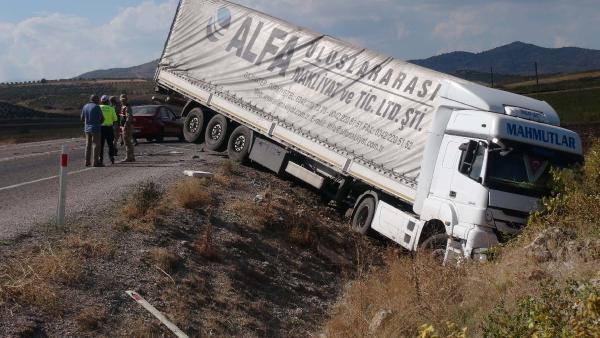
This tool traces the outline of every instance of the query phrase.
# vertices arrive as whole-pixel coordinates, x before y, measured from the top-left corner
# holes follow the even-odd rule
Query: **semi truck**
[[[489,249],[522,230],[530,212],[537,209],[541,197],[547,194],[551,168],[564,168],[583,161],[581,139],[576,133],[561,127],[558,113],[546,102],[494,89],[396,59],[295,25],[255,10],[228,1],[216,0],[180,0],[155,76],[158,91],[165,95],[185,98],[187,103],[183,109],[185,139],[213,151],[226,151],[231,161],[256,163],[280,175],[292,176],[319,190],[328,200],[349,211],[352,228],[360,233],[377,232],[409,250],[429,250],[439,258],[472,258],[485,261]]]

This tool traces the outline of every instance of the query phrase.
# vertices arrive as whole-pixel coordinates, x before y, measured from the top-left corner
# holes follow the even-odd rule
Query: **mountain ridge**
[[[460,71],[472,71],[484,73],[488,73],[492,70],[496,74],[515,75],[535,75],[535,63],[538,63],[538,74],[570,73],[600,69],[600,50],[587,49],[578,47],[547,48],[524,42],[517,41],[512,43],[477,53],[458,51],[443,54],[420,60],[410,60],[409,62],[428,68],[446,73],[455,74]]]
[[[483,78],[489,76],[492,69],[498,80],[518,76],[530,76],[535,74],[534,63],[538,64],[538,74],[572,73],[600,69],[600,50],[588,49],[577,47],[548,48],[518,41],[512,43],[477,53],[461,51],[455,51],[434,56],[425,59],[409,60],[408,62],[431,69],[465,78],[469,80],[479,81]],[[92,71],[76,77],[82,79],[123,79],[127,78],[146,79],[153,79],[159,60],[154,60],[144,64],[127,68],[117,68]]]

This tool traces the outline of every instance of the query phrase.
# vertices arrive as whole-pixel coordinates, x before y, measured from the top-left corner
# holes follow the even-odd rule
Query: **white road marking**
[[[10,190],[17,188],[34,184],[47,181],[58,178],[60,176],[56,175],[56,176],[49,177],[21,183],[5,187],[0,188],[0,192]],[[169,148],[163,151],[156,152],[153,154],[160,154],[168,152],[173,148],[183,149],[190,150],[190,146],[182,147],[162,146],[167,148]],[[60,153],[60,151],[55,151],[47,153],[42,154],[38,154],[24,155],[23,157],[13,158],[14,159],[19,159],[36,156],[55,153]],[[91,167],[92,168],[87,168],[77,171],[69,172],[69,175],[77,174],[89,171],[96,169],[97,168]],[[12,159],[1,159],[0,162],[6,162]],[[85,148],[79,148],[77,149],[71,149],[74,150],[80,150]]]
[[[52,154],[61,153],[61,150],[54,150],[56,151],[51,151],[47,152],[30,154],[26,155],[22,155],[4,158],[0,158],[0,163],[5,162],[16,160],[18,160],[35,157],[42,156],[50,155]],[[85,147],[79,147],[81,148],[77,148],[69,149],[69,152],[74,151],[85,149]]]
[[[4,145],[0,146],[0,150],[9,149],[7,148],[24,149],[34,147],[43,146],[47,146],[55,144],[61,144],[70,143],[78,141],[84,141],[83,139],[79,138],[73,138],[71,139],[67,139],[55,140],[49,141],[35,142],[20,144],[12,144]]]
[[[0,188],[0,192],[9,190],[21,187],[38,183],[55,179],[59,177],[58,175],[50,177],[49,177],[36,180],[27,182],[25,182],[6,187]],[[90,168],[86,168],[81,170],[70,172],[69,171],[69,175],[72,175],[81,173],[89,171],[96,169],[97,168],[91,167]]]

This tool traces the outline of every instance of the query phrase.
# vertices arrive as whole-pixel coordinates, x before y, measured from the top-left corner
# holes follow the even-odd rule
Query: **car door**
[[[163,124],[164,126],[164,136],[175,136],[175,128],[172,117],[166,107],[160,107],[159,110],[159,118]]]
[[[183,135],[183,122],[173,111],[168,108],[167,109],[171,118],[172,124],[173,124],[174,132],[173,136],[175,137],[179,137]]]

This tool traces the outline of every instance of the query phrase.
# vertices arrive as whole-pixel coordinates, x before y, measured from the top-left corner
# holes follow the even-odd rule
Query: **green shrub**
[[[545,288],[539,297],[528,297],[521,300],[513,313],[499,307],[488,319],[484,326],[484,336],[489,337],[600,337],[600,286],[589,283],[581,285],[574,283],[565,289],[559,289],[554,286]]]
[[[522,238],[528,240],[535,234],[544,229],[555,226],[560,226],[568,230],[574,231],[580,239],[598,238],[600,234],[598,223],[600,219],[600,181],[600,142],[596,141],[587,152],[584,165],[576,168],[557,171],[553,171],[553,192],[552,196],[544,199],[542,210],[533,214],[530,218],[525,234]]]

